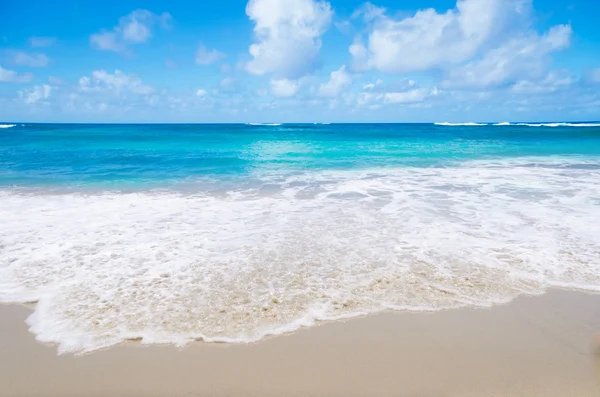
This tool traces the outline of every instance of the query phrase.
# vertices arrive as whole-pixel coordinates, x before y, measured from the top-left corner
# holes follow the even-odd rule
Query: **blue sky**
[[[4,17],[0,30],[0,120],[20,122],[390,122],[471,121],[600,121],[600,2],[593,0],[416,0],[393,1],[321,0],[133,1],[114,2],[2,0],[0,12]]]

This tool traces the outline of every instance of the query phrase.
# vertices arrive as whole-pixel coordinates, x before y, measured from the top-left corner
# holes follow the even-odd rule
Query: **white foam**
[[[16,126],[16,124],[0,124],[0,128],[11,128]]]
[[[521,123],[499,122],[501,123],[491,124],[494,126],[518,126],[541,127],[600,127],[600,123],[569,123],[565,122],[545,123]],[[433,124],[440,126],[487,126],[490,124],[484,124],[471,122],[465,123],[457,123],[439,122]]]
[[[485,306],[508,301],[520,294],[537,294],[552,286],[600,290],[600,174],[597,161],[572,159],[543,160],[477,161],[458,168],[410,168],[320,172],[262,180],[265,186],[278,185],[266,195],[260,185],[219,196],[167,192],[43,195],[0,190],[0,302],[39,302],[28,322],[40,341],[57,343],[60,352],[82,352],[110,346],[127,339],[142,338],[142,343],[173,343],[181,346],[192,340],[246,342],[312,325],[315,321],[344,318],[386,310],[437,310],[465,306]]]
[[[435,125],[442,126],[487,126],[487,124],[477,123],[473,122],[459,123],[439,122],[436,122]]]
[[[253,126],[281,126],[281,124],[279,123],[246,123],[246,125]]]
[[[514,125],[520,126],[541,127],[550,127],[554,128],[559,127],[600,127],[600,123],[572,123],[559,122],[555,123],[518,123]]]

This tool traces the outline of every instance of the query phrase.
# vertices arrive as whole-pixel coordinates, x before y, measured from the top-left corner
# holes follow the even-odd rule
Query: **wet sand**
[[[170,346],[147,346],[131,343],[81,356],[57,355],[56,347],[37,343],[24,322],[31,310],[17,305],[0,305],[0,396],[311,396],[404,396],[409,397],[562,396],[600,396],[600,355],[595,354],[595,340],[600,332],[600,296],[570,291],[552,291],[540,297],[521,297],[509,304],[488,309],[464,309],[434,313],[387,313],[340,322],[330,323],[246,345],[232,345],[196,343],[181,349]]]

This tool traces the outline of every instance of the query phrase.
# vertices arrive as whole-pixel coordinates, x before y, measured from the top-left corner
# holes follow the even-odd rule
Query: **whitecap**
[[[459,123],[439,122],[437,122],[433,124],[439,126],[487,126],[487,124],[477,123],[473,122]]]
[[[253,126],[281,126],[281,123],[246,123],[246,125]]]
[[[553,123],[521,123],[515,124],[520,126],[541,127],[550,127],[554,128],[559,127],[600,127],[600,123],[574,123],[558,122]]]

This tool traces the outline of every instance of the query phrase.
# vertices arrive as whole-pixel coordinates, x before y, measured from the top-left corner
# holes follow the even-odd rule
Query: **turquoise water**
[[[576,156],[597,159],[600,154],[600,124],[596,127],[559,126],[555,127],[535,127],[524,125],[502,126],[450,126],[427,124],[361,124],[254,126],[250,125],[117,125],[27,124],[0,129],[0,187],[102,187],[118,189],[170,186],[211,179],[230,182],[240,178],[250,178],[276,174],[287,174],[315,170],[334,170],[403,167],[452,167],[469,160],[486,159],[505,159],[531,157]]]
[[[0,124],[0,303],[38,302],[28,323],[38,340],[57,344],[59,352],[86,352],[140,337],[143,343],[185,344],[191,341],[245,343],[327,321],[390,310],[434,311],[462,307],[487,307],[509,301],[522,294],[541,294],[553,287],[600,291],[600,123],[567,123],[508,125],[443,124],[271,125],[118,125]]]

